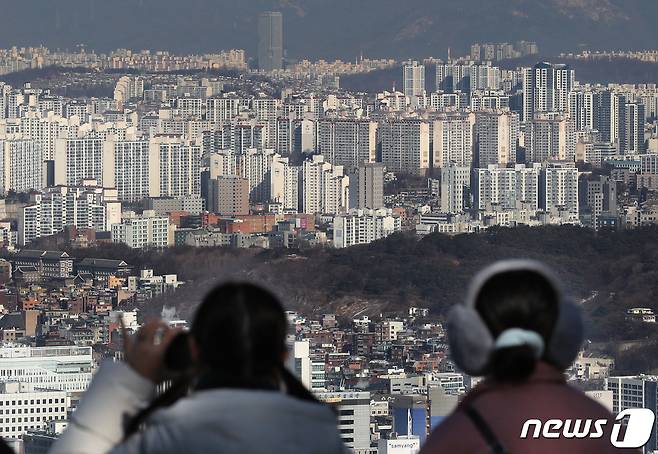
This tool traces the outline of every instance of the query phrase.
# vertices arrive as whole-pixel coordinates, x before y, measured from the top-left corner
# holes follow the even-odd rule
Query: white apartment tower
[[[578,174],[578,170],[573,163],[550,163],[542,170],[543,196],[542,205],[547,214],[562,223],[577,223],[579,220],[579,204],[578,189],[579,185]]]
[[[142,216],[134,216],[123,219],[120,224],[115,224],[111,226],[111,234],[112,242],[125,244],[131,248],[165,248],[173,244],[172,233],[168,217],[159,217],[145,211]]]
[[[382,208],[378,210],[350,210],[347,214],[343,214],[334,218],[333,227],[334,231],[333,244],[335,248],[343,248],[361,244],[367,244],[379,239],[384,238],[396,232],[401,231],[401,221],[399,216],[393,216],[391,209]]]
[[[23,136],[28,137],[34,140],[40,145],[44,160],[53,160],[55,155],[55,148],[56,140],[62,138],[74,138],[78,136],[80,125],[79,119],[68,119],[50,112],[46,114],[42,114],[38,112],[27,112],[25,116],[20,118],[20,132]]]
[[[89,184],[90,185],[73,187],[65,186],[58,186],[47,188],[42,192],[31,195],[31,202],[19,210],[18,229],[18,240],[20,245],[24,245],[37,238],[51,235],[61,232],[68,226],[93,229],[97,231],[109,231],[112,224],[121,222],[121,204],[117,199],[117,190],[104,188]]]
[[[582,89],[575,89],[569,93],[569,107],[568,111],[569,115],[575,122],[575,127],[577,131],[594,130],[598,126],[595,94],[593,90],[580,88]]]
[[[464,64],[448,63],[442,64],[440,63],[436,65],[436,86],[438,91],[451,93],[456,92],[473,92],[479,90],[496,90],[500,88],[501,82],[500,68],[492,66],[489,64]]]
[[[464,204],[466,196],[470,187],[471,168],[467,167],[451,164],[441,168],[441,211],[448,213],[462,213],[464,210]]]
[[[234,155],[236,162],[236,175],[245,178],[249,181],[249,197],[251,202],[265,202],[270,200],[270,174],[273,160],[276,155],[273,150],[265,150],[249,149],[244,155]]]
[[[475,146],[477,158],[477,166],[482,168],[492,164],[505,165],[516,162],[516,150],[518,142],[519,130],[519,120],[518,115],[514,112],[502,110],[493,110],[489,111],[480,111],[476,113],[475,128]]]
[[[183,197],[191,195],[200,196],[200,174],[201,146],[193,142],[180,140],[177,136],[158,136],[154,139],[154,143],[157,148],[157,155],[159,163],[159,197]]]
[[[76,139],[57,139],[55,146],[54,184],[59,185],[75,186],[85,179],[95,179],[101,186],[106,186],[113,164],[112,156],[103,153],[103,139],[93,137]]]
[[[573,120],[564,114],[552,114],[540,113],[535,115],[534,119],[526,124],[525,129],[526,161],[529,162],[541,163],[551,160],[574,161],[575,157],[576,137],[575,124]]]
[[[318,149],[328,162],[334,165],[342,165],[349,171],[364,162],[374,162],[376,158],[376,141],[377,123],[369,120],[351,119],[323,119],[318,124]]]
[[[150,140],[129,141],[107,142],[106,153],[113,153],[114,180],[113,185],[117,188],[119,200],[129,202],[136,202],[160,192],[158,188],[153,184],[159,180],[158,167],[152,164],[157,162],[158,158],[155,147],[151,147]]]
[[[336,214],[346,211],[349,207],[349,177],[344,174],[342,166],[334,166],[324,161],[323,155],[314,155],[311,160],[304,161],[302,168],[302,185],[303,189],[302,196],[302,208],[304,213],[313,214],[319,213],[328,214]]]
[[[534,117],[535,113],[542,112],[567,112],[569,109],[569,93],[572,89],[574,85],[574,70],[566,65],[555,65],[545,62],[541,62],[531,68],[523,68],[523,122],[531,121]]]
[[[419,98],[425,97],[425,69],[424,65],[420,64],[416,61],[411,61],[404,64],[403,69],[403,77],[404,95],[410,99],[412,106],[417,106],[419,103]]]
[[[267,133],[264,146],[273,150],[276,146],[276,122],[278,117],[281,112],[281,102],[279,99],[263,97],[264,98],[256,98],[252,100],[252,109],[256,115],[256,120],[265,124]]]
[[[442,168],[453,163],[458,166],[467,167],[471,167],[473,158],[475,115],[474,113],[465,114],[461,113],[450,113],[443,114],[433,121],[433,168]]]
[[[518,164],[513,167],[503,167],[495,165],[490,165],[485,168],[480,168],[475,171],[475,179],[473,191],[475,206],[479,211],[502,211],[520,209],[537,210],[539,206],[539,179],[541,166],[537,164],[527,168],[525,164]]]
[[[230,95],[228,96],[220,96],[208,98],[206,101],[206,112],[207,120],[211,122],[220,124],[229,121],[238,116],[241,103],[240,97]]]
[[[44,164],[41,146],[35,141],[31,139],[14,137],[16,138],[0,139],[0,187],[3,195],[11,190],[18,192],[27,192],[31,190],[38,190],[45,186],[42,172]]]
[[[301,167],[289,165],[289,158],[275,155],[272,162],[270,174],[270,197],[272,202],[281,204],[284,211],[291,212],[299,212],[299,186],[301,175]]]

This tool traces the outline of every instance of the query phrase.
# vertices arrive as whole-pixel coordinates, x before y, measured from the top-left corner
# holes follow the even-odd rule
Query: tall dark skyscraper
[[[283,31],[282,14],[279,12],[264,12],[259,15],[258,24],[258,34],[259,38],[258,51],[258,65],[260,70],[265,71],[280,70],[283,66]]]

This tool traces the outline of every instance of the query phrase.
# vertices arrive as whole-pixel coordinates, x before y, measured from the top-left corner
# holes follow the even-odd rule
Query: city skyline
[[[222,43],[220,48],[244,48],[255,55],[257,47],[257,15],[264,11],[281,11],[284,16],[288,49],[290,57],[337,58],[352,60],[362,53],[374,57],[415,58],[442,53],[449,47],[459,53],[468,51],[469,42],[540,40],[539,45],[551,53],[578,51],[581,45],[594,50],[616,48],[643,49],[656,35],[649,19],[656,7],[655,2],[645,1],[638,4],[616,4],[606,0],[569,4],[552,0],[546,6],[535,0],[525,0],[515,7],[490,8],[480,0],[472,0],[466,5],[450,0],[435,1],[417,0],[410,16],[399,22],[395,2],[383,5],[372,0],[357,9],[351,8],[347,1],[337,3],[300,1],[293,5],[270,0],[252,4],[242,4],[236,0],[198,1],[184,8],[177,0],[157,2],[151,0],[127,1],[115,6],[94,0],[76,0],[66,4],[35,1],[9,3],[3,18],[13,18],[0,23],[0,43],[32,45],[45,44],[52,47],[73,49],[80,43],[105,51],[119,47],[148,48],[162,48],[177,52],[218,51],[217,42]],[[471,11],[469,33],[464,33],[461,12],[465,9]],[[389,31],[382,35],[372,23],[390,23]],[[168,24],[181,33],[169,34],[163,24]],[[131,11],[133,18],[125,22],[124,10]],[[331,24],[344,23],[339,31]],[[492,24],[507,23],[504,29]],[[551,33],[559,27],[564,33]],[[632,21],[635,27],[627,27],[628,21]],[[206,30],[214,30],[211,39]],[[32,18],[34,28],[26,18]],[[442,33],[435,31],[440,24]]]
[[[6,15],[16,19],[16,29],[0,16],[0,439],[22,454],[69,451],[84,431],[86,452],[140,441],[140,448],[171,442],[157,430],[171,424],[172,439],[192,452],[229,442],[232,450],[291,450],[377,454],[419,454],[452,442],[469,447],[491,441],[459,423],[465,408],[484,412],[504,444],[526,451],[537,442],[518,435],[533,418],[608,418],[627,410],[647,409],[657,413],[658,339],[658,73],[658,49],[651,50],[650,14],[658,4],[626,6],[615,0],[577,2],[521,0],[514,7],[477,0],[413,0],[403,15],[398,1],[329,2],[166,0],[72,0],[70,4],[43,5],[26,31],[22,17],[36,5],[11,4]],[[499,402],[492,412],[471,402],[489,389]],[[652,423],[642,454],[658,453],[658,428]],[[555,440],[559,443],[616,443],[607,437]],[[8,40],[41,40],[43,47],[12,47]],[[57,50],[73,36],[90,45]],[[122,28],[107,36],[120,13]],[[494,418],[509,401],[508,418]],[[626,20],[636,25],[621,39]],[[194,409],[181,420],[181,404]]]

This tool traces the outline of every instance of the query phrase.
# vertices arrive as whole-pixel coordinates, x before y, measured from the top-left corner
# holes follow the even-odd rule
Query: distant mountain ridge
[[[448,46],[456,53],[465,53],[472,42],[532,40],[538,42],[543,53],[555,53],[583,47],[597,49],[639,49],[655,47],[658,35],[655,19],[658,12],[658,2],[653,0],[10,0],[3,3],[0,18],[0,47],[44,44],[49,47],[73,49],[78,43],[103,52],[117,47],[163,49],[179,52],[206,52],[231,48],[244,48],[253,57],[257,41],[256,18],[260,11],[278,10],[284,13],[285,45],[290,58],[332,58],[354,59],[361,54],[371,57],[402,57],[445,56]]]

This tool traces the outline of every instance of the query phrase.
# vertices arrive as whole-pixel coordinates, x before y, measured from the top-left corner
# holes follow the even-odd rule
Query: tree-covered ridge
[[[470,280],[479,269],[497,260],[508,258],[531,258],[543,261],[555,269],[570,297],[582,302],[586,315],[587,337],[598,348],[617,357],[620,371],[650,370],[658,367],[658,325],[626,319],[626,310],[632,307],[658,308],[658,227],[652,227],[618,232],[606,231],[595,232],[584,228],[568,226],[547,226],[543,227],[493,228],[479,234],[450,236],[434,234],[420,239],[410,234],[397,234],[371,244],[344,249],[273,250],[176,247],[162,251],[130,249],[122,245],[104,245],[96,249],[68,250],[75,257],[101,257],[125,260],[136,269],[153,268],[157,274],[175,273],[187,284],[176,292],[150,302],[142,310],[158,315],[163,305],[176,306],[181,317],[188,317],[209,288],[219,280],[232,278],[253,280],[266,285],[280,293],[290,309],[299,310],[310,315],[333,311],[347,318],[359,313],[376,316],[383,312],[406,311],[409,306],[429,307],[433,318],[442,320],[448,308],[464,298]],[[57,249],[56,239],[50,238],[41,240],[37,247]]]

